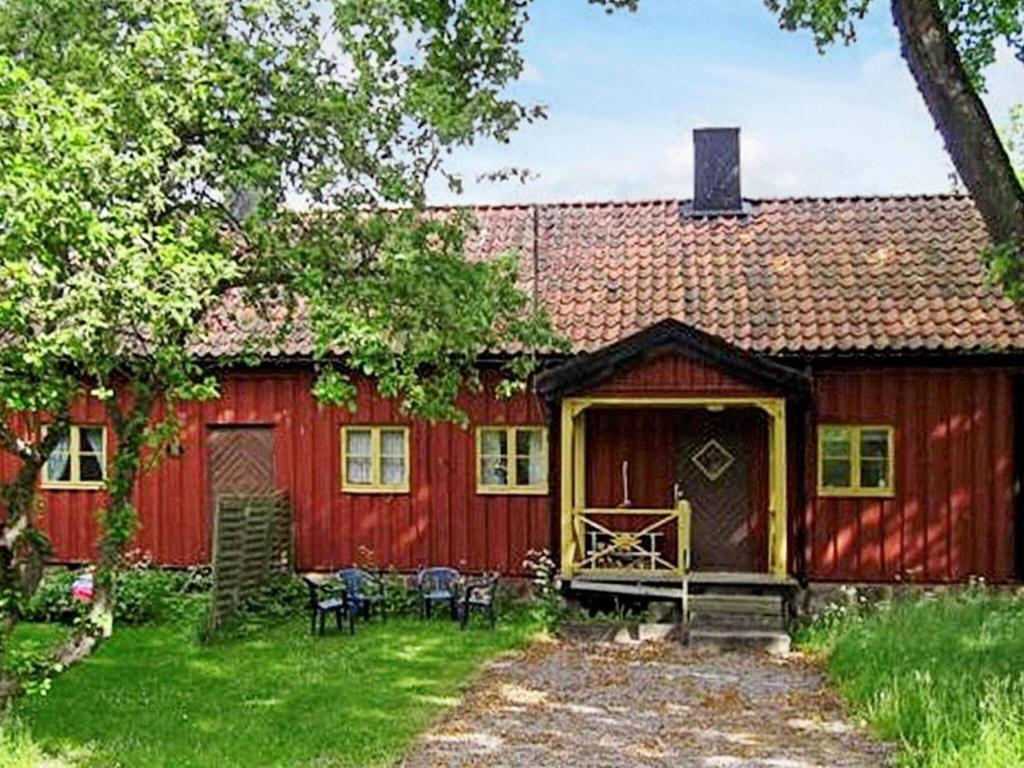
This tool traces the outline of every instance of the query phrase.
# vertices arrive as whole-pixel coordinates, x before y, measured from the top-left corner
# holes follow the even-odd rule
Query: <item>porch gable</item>
[[[585,395],[648,394],[677,395],[683,392],[716,396],[807,398],[810,393],[810,378],[802,372],[773,362],[674,319],[668,318],[592,354],[575,358],[540,373],[536,383],[538,393],[551,402],[567,397]]]

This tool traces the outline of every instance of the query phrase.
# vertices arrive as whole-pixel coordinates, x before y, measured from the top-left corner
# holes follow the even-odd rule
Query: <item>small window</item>
[[[893,496],[893,427],[887,426],[822,425],[818,431],[819,481],[819,493],[823,495],[842,496]]]
[[[104,427],[94,426],[71,425],[68,436],[60,441],[43,466],[42,477],[42,486],[46,488],[63,489],[96,489],[102,487],[106,477],[106,431]]]
[[[351,492],[375,492],[384,493],[405,492],[409,491],[409,429],[404,427],[359,426],[342,428],[342,489]]]
[[[477,431],[478,483],[478,493],[539,494],[547,493],[547,433],[544,427],[479,427]]]

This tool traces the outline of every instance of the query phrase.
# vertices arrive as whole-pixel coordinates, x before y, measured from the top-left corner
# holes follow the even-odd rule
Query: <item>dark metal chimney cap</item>
[[[693,132],[694,154],[694,196],[692,204],[685,209],[690,216],[742,215],[750,212],[745,208],[741,195],[739,128],[729,127],[696,128]]]

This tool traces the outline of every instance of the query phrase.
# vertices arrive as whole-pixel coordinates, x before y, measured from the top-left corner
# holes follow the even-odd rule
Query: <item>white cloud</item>
[[[620,198],[689,197],[692,193],[692,128],[702,125],[736,125],[741,126],[744,194],[750,197],[931,192],[950,190],[950,163],[929,114],[901,55],[891,22],[885,17],[863,33],[857,46],[832,48],[823,56],[810,56],[810,40],[772,30],[760,50],[742,38],[746,30],[712,44],[705,37],[706,51],[688,50],[668,39],[660,50],[650,27],[635,37],[633,57],[587,47],[570,27],[559,29],[548,49],[528,60],[539,69],[523,87],[529,98],[549,103],[550,120],[526,128],[506,146],[482,145],[455,157],[468,180],[487,170],[512,165],[529,167],[538,177],[525,184],[468,184],[463,202],[594,200]],[[1010,104],[1024,100],[1024,68],[1005,47],[988,73],[989,92],[984,98],[997,125],[1004,121]],[[434,200],[452,199],[435,189]]]

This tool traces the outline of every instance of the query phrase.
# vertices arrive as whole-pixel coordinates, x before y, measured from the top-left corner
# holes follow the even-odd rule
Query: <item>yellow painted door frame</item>
[[[560,450],[561,573],[563,578],[572,578],[579,548],[582,542],[576,510],[582,510],[586,504],[585,453],[585,410],[596,406],[633,408],[656,407],[702,407],[721,408],[752,407],[762,409],[769,417],[769,476],[768,573],[779,578],[787,577],[787,521],[788,515],[787,492],[786,411],[784,398],[727,397],[721,398],[675,398],[655,397],[647,398],[578,397],[562,399],[560,426]]]

